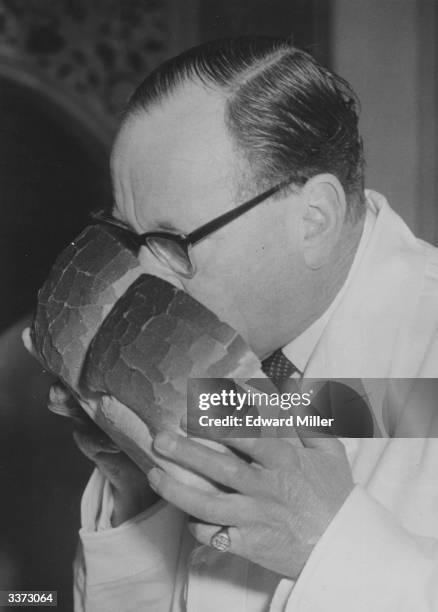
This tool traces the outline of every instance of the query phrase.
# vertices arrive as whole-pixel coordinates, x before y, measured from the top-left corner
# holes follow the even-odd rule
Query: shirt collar
[[[325,328],[333,313],[336,309],[344,294],[346,292],[367,244],[376,220],[376,213],[373,205],[367,197],[367,207],[362,234],[353,262],[346,279],[343,285],[326,311],[303,332],[282,349],[284,354],[295,366],[301,374],[305,371],[306,367],[315,348],[322,335]]]

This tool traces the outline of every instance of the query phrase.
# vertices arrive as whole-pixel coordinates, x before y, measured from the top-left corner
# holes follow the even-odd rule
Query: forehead
[[[186,84],[164,101],[130,119],[117,138],[112,155],[112,166],[117,212],[144,231],[158,227],[173,226],[184,231],[193,228],[193,223],[202,222],[232,206],[237,176],[241,165],[224,121],[225,99],[219,92],[207,90],[200,85]]]

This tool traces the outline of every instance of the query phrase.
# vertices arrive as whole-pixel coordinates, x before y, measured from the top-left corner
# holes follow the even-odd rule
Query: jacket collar
[[[419,241],[415,238],[401,218],[392,210],[384,197],[374,191],[367,191],[367,214],[363,234],[354,260],[346,281],[327,311],[302,334],[283,349],[286,355],[306,377],[342,377],[365,378],[390,376],[393,354],[402,322],[408,318],[414,307],[413,300],[418,298],[424,272],[424,254]]]

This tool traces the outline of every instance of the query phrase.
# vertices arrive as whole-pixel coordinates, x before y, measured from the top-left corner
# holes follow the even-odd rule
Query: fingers
[[[288,461],[291,465],[295,460],[302,447],[317,450],[324,453],[339,457],[345,455],[345,447],[336,437],[329,435],[325,436],[321,434],[304,435],[297,427],[298,439],[302,445],[298,446],[292,438],[288,440],[281,440],[277,438],[230,438],[226,440],[226,445],[234,448],[247,455],[264,467],[268,469],[273,469],[283,465]]]
[[[345,446],[341,443],[339,439],[331,435],[316,434],[308,435],[310,434],[304,435],[298,431],[299,436],[304,447],[316,450],[337,457],[345,455]]]
[[[76,400],[64,385],[60,383],[56,383],[50,388],[47,408],[52,412],[58,415],[70,418],[81,418],[85,416],[85,414],[83,410]]]
[[[135,462],[145,473],[149,471],[153,462],[152,441],[152,437],[146,424],[132,411],[112,396],[104,396],[99,403],[95,417],[96,423],[114,439],[117,443]]]
[[[296,451],[292,444],[283,441],[276,438],[227,438],[226,445],[233,448],[246,455],[263,467],[271,469],[284,465],[285,461],[293,461],[296,455]]]
[[[204,523],[197,521],[192,518],[190,518],[188,522],[188,529],[199,543],[207,545],[211,545],[211,541],[214,535],[216,535],[221,528],[221,526]],[[230,547],[227,552],[228,552],[242,556],[243,550],[241,534],[241,530],[232,526],[228,528],[228,533],[230,540]]]
[[[213,525],[208,523],[199,522],[199,521],[191,517],[188,522],[188,529],[199,543],[203,544],[210,545],[211,539],[218,531],[221,527],[217,525]]]
[[[157,495],[149,487],[145,475],[129,457],[118,449],[114,444],[95,424],[91,423],[76,430],[73,435],[79,448],[96,466],[103,476],[107,478],[111,485],[114,497],[114,507],[111,522],[114,527],[135,516],[158,501]]]
[[[151,488],[160,496],[186,513],[208,523],[219,525],[233,525],[237,520],[248,519],[248,509],[244,498],[238,494],[212,493],[205,492],[193,487],[182,484],[168,475],[159,468],[152,468],[147,475]]]
[[[259,489],[259,474],[256,474],[256,469],[230,452],[219,452],[200,443],[169,432],[162,432],[157,435],[153,444],[156,451],[183,466],[215,482],[244,493],[250,493]]]
[[[75,441],[82,453],[93,462],[99,453],[118,453],[121,451],[108,436],[96,426],[92,423],[83,424],[74,430],[73,435]]]

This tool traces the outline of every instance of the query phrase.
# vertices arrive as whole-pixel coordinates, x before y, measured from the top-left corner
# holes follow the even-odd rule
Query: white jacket
[[[287,580],[233,555],[218,553],[209,547],[197,546],[185,528],[185,515],[164,502],[115,529],[96,530],[100,519],[109,512],[108,485],[98,473],[94,473],[84,496],[80,551],[76,562],[75,585],[76,610],[91,612],[220,612],[259,612],[267,610],[278,612],[421,612],[438,610],[438,439],[365,439],[344,441],[357,485],[316,546],[297,582]],[[361,243],[347,282],[321,325],[305,365],[305,376],[317,378],[343,378],[438,377],[438,249],[417,239],[381,196],[370,191],[368,195],[371,224]]]

